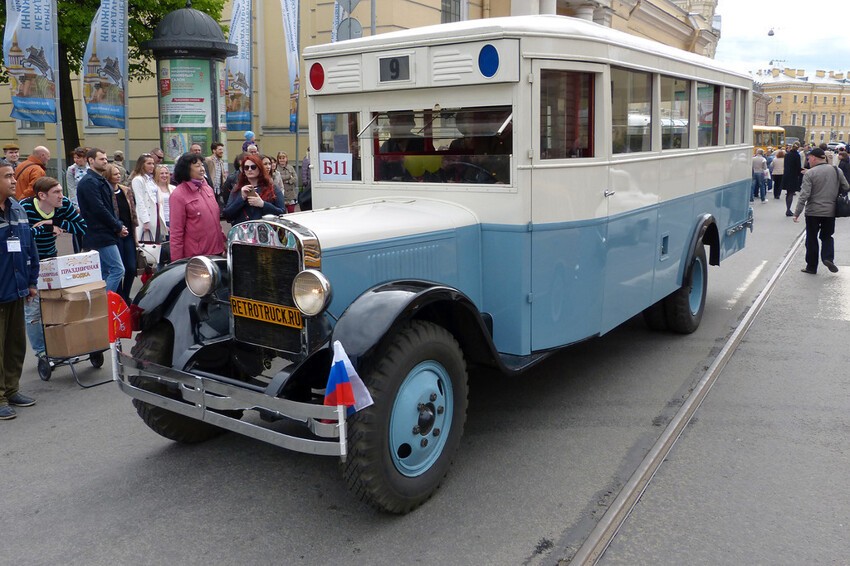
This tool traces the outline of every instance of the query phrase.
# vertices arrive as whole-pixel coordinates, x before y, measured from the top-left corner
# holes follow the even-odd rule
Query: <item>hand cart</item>
[[[44,381],[49,381],[52,375],[53,369],[58,366],[67,364],[70,368],[73,376],[79,386],[85,388],[89,388],[108,383],[112,381],[111,377],[102,381],[88,384],[81,382],[75,368],[75,364],[88,360],[94,368],[98,369],[102,367],[104,362],[104,350],[100,350],[69,357],[51,357],[45,352],[45,357],[39,357],[37,370],[40,378]]]
[[[80,387],[89,388],[112,382],[111,376],[107,379],[90,383],[83,383],[79,378],[75,364],[88,360],[94,368],[100,369],[104,363],[104,352],[108,350],[108,343],[104,349],[85,351],[65,356],[51,356],[47,328],[43,322],[44,304],[39,296],[39,309],[42,314],[40,323],[42,327],[45,349],[44,356],[38,358],[37,372],[42,381],[49,381],[55,368],[62,365],[66,365],[70,368],[75,381]],[[104,320],[104,325],[108,324]]]

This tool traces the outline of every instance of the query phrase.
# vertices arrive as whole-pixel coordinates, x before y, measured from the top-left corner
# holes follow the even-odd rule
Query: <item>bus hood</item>
[[[398,198],[368,199],[343,206],[285,215],[286,220],[299,224],[312,231],[318,238],[322,249],[326,250],[381,240],[414,236],[478,224],[478,218],[467,208],[444,201],[408,197]]]

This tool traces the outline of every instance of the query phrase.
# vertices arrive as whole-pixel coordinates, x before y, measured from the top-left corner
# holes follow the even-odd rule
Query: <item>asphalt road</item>
[[[41,381],[29,356],[22,380],[22,391],[38,398],[37,406],[20,409],[18,419],[0,423],[0,475],[4,480],[1,564],[336,564],[347,561],[369,564],[549,564],[572,555],[638,464],[802,229],[783,216],[784,204],[772,200],[766,204],[755,203],[756,231],[749,236],[748,248],[709,272],[708,306],[700,329],[690,337],[650,332],[637,317],[602,338],[583,343],[552,358],[521,379],[478,379],[471,383],[469,414],[460,452],[443,488],[423,507],[403,517],[380,514],[354,500],[345,489],[334,459],[295,454],[232,433],[198,446],[179,446],[151,432],[136,415],[129,400],[112,383],[85,391],[75,384],[68,368],[57,368],[49,382]],[[110,370],[80,364],[80,379],[99,379]]]

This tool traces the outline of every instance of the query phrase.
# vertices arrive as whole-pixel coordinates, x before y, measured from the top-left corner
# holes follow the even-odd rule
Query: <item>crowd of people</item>
[[[172,171],[163,163],[164,153],[159,147],[140,155],[130,173],[125,166],[123,152],[115,151],[110,159],[101,148],[75,148],[63,182],[46,174],[51,151],[43,146],[35,147],[25,160],[20,160],[20,147],[14,143],[5,144],[0,169],[0,289],[0,421],[16,417],[15,407],[32,406],[36,401],[17,390],[26,349],[26,335],[36,356],[44,359],[46,351],[37,285],[39,260],[58,256],[57,236],[70,233],[75,251],[97,250],[106,287],[131,303],[131,290],[137,276],[137,249],[140,244],[168,244],[170,252],[164,262],[199,255],[222,255],[226,248],[221,218],[235,224],[267,214],[281,214],[310,209],[309,153],[304,160],[300,195],[295,170],[289,163],[286,152],[278,152],[275,157],[260,154],[254,133],[248,131],[243,153],[235,158],[232,173],[224,159],[224,144],[212,142],[209,156],[204,158],[200,144],[192,144],[189,151],[178,158]]]

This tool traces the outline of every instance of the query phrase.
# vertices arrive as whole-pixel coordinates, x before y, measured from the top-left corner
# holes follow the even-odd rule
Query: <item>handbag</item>
[[[148,229],[142,235],[142,240],[138,243],[136,251],[137,274],[141,275],[145,273],[152,274],[158,265],[160,260],[162,245],[149,240],[143,240],[146,234],[152,237],[152,235]]]
[[[836,199],[835,216],[836,218],[843,217],[850,217],[850,192],[841,189],[840,178],[839,179],[839,191]],[[836,168],[837,175],[842,174],[838,168]]]

